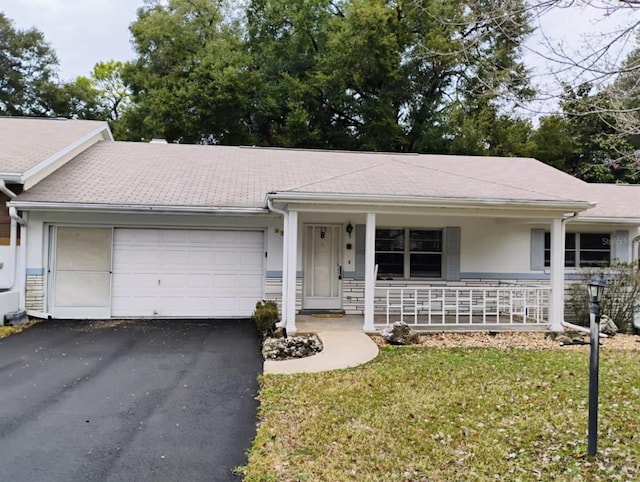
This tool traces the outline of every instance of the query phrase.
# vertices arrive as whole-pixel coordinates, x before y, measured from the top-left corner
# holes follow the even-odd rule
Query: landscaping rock
[[[390,326],[382,330],[381,335],[389,344],[398,345],[407,345],[416,344],[419,340],[418,334],[413,331],[405,322],[397,321]]]
[[[618,328],[611,318],[606,315],[602,315],[600,322],[600,332],[608,335],[609,336],[614,336],[618,332]]]
[[[273,334],[273,338],[286,338],[286,329],[283,327],[278,327],[274,330]]]
[[[262,354],[265,360],[278,360],[296,358],[301,358],[317,354],[323,349],[322,343],[317,335],[299,335],[299,336],[276,338],[267,338],[263,343]]]

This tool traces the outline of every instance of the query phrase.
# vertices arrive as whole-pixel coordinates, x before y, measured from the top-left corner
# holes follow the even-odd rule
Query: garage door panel
[[[134,265],[138,267],[149,266],[156,267],[162,261],[161,253],[139,245],[139,249],[134,252],[116,248],[114,251],[114,269],[127,269],[128,266]]]
[[[211,274],[206,273],[204,274],[192,274],[194,273],[188,275],[187,281],[187,285],[192,289],[203,289],[210,290],[214,288],[214,281],[215,277]]]
[[[227,317],[250,316],[257,300],[263,298],[264,270],[263,265],[264,255],[263,236],[261,232],[138,229],[116,229],[114,235],[114,260],[112,316],[214,317]],[[135,302],[141,296],[144,302],[138,306]]]
[[[221,235],[215,238],[211,236],[211,231],[203,231],[193,230],[191,231],[187,231],[187,241],[192,245],[204,245],[208,247],[213,246],[216,242],[217,239],[221,239]]]
[[[260,274],[259,276],[248,276],[243,278],[242,282],[244,287],[248,289],[255,289],[257,290],[262,288],[264,281],[263,282],[263,278]]]
[[[156,289],[158,282],[158,277],[156,273],[146,273],[122,272],[117,276],[113,276],[113,286],[114,294],[120,295],[129,293],[133,284],[136,288],[136,292],[143,289]]]
[[[215,262],[215,253],[211,251],[214,249],[210,247],[205,249],[199,248],[196,250],[192,250],[187,253],[187,261],[190,266],[208,266]]]

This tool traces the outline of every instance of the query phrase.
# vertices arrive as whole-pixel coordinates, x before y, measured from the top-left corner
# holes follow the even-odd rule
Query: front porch
[[[368,332],[377,332],[397,321],[404,321],[417,331],[543,331],[549,329],[548,310],[550,288],[546,286],[481,286],[473,287],[423,286],[401,287],[386,286],[377,288],[374,305],[373,329],[364,329]],[[296,314],[295,325],[299,332],[338,331],[361,331],[365,325],[365,316],[353,314],[341,315],[333,313],[305,315]]]
[[[340,206],[310,206],[287,204],[283,222],[281,271],[268,280],[268,293],[281,303],[282,323],[291,335],[299,331],[317,331],[310,326],[327,325],[337,330],[349,326],[370,333],[377,332],[396,321],[403,321],[421,331],[561,331],[564,318],[564,259],[565,213],[554,209],[541,211],[535,206],[512,208],[500,206],[479,207],[471,213],[467,208],[414,207],[410,209],[378,206],[375,212],[356,207]],[[349,323],[340,323],[344,318],[301,317],[300,310],[342,310],[351,316]]]

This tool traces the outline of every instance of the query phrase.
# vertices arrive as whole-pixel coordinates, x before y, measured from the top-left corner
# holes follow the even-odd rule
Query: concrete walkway
[[[283,360],[268,360],[264,362],[264,374],[281,374],[312,373],[352,367],[360,365],[374,359],[378,353],[378,348],[368,335],[361,332],[351,331],[323,331],[318,333],[324,347],[321,352],[313,356],[299,359]]]

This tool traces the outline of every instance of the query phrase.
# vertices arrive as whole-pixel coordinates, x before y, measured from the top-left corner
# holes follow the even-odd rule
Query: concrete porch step
[[[301,315],[313,316],[314,315],[344,315],[346,310],[340,309],[303,309],[298,313]]]

